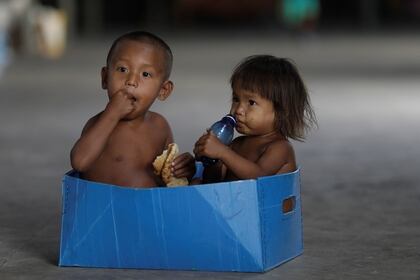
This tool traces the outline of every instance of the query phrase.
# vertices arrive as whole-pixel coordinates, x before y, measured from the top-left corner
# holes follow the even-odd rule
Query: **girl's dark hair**
[[[113,43],[108,53],[106,62],[108,66],[109,65],[114,51],[117,45],[121,42],[126,40],[130,40],[150,44],[154,46],[163,50],[164,55],[165,75],[165,79],[169,78],[172,68],[173,60],[173,56],[172,52],[170,48],[165,41],[156,35],[149,32],[143,31],[131,31],[133,32],[126,33],[117,38]]]
[[[316,118],[310,102],[309,94],[294,64],[291,60],[284,58],[279,58],[269,55],[256,55],[245,58],[234,70],[230,80],[232,90],[241,89],[257,93],[262,97],[273,102],[276,119],[276,125],[281,134],[286,137],[301,141],[305,140],[305,134],[307,130],[316,125]]]

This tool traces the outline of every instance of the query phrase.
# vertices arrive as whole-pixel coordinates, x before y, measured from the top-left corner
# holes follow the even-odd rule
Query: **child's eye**
[[[257,103],[253,100],[249,100],[249,104],[252,106],[256,104]]]
[[[129,71],[128,70],[126,67],[120,66],[118,68],[117,66],[117,71],[120,72],[124,73]]]
[[[239,102],[239,98],[235,96],[232,97],[232,102]]]
[[[142,75],[144,77],[151,77],[151,74],[148,72],[143,72]]]

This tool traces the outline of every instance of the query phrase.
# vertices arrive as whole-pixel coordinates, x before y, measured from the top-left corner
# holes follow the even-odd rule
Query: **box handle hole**
[[[285,214],[291,212],[295,209],[296,201],[295,195],[291,197],[287,198],[283,200],[282,204],[282,208],[283,214]]]

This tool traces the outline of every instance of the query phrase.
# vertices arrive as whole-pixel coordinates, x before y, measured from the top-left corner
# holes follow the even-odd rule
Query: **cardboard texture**
[[[78,178],[78,173],[68,172],[63,178],[62,191],[62,223],[59,265],[64,266],[188,270],[264,272],[303,253],[299,170],[292,173],[255,179],[187,187],[167,188],[127,188],[93,182]]]

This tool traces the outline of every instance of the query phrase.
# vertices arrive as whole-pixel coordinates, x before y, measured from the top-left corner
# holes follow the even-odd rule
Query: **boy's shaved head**
[[[172,52],[170,48],[162,39],[155,35],[151,33],[144,31],[134,31],[122,35],[115,40],[112,45],[108,53],[106,63],[107,61],[107,66],[110,64],[114,51],[116,47],[119,43],[123,41],[128,40],[149,44],[161,50],[164,55],[164,60],[163,62],[164,66],[165,80],[169,78],[171,71],[172,67],[173,57]]]

